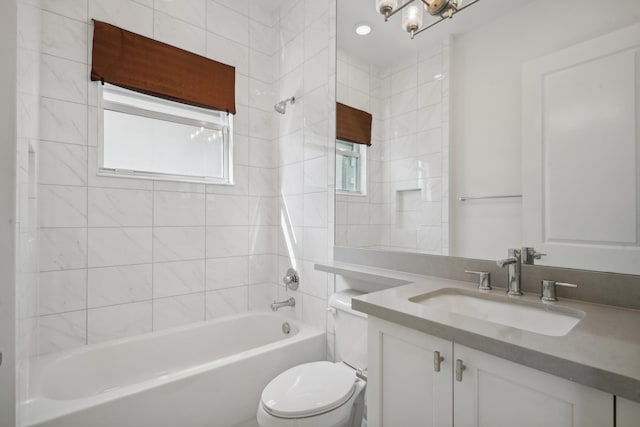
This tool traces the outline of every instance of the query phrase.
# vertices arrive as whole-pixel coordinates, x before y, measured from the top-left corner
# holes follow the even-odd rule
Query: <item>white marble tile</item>
[[[89,227],[144,227],[152,225],[152,192],[141,190],[111,189],[105,188],[89,188]]]
[[[252,0],[214,0],[214,3],[227,7],[236,11],[246,16],[250,15],[249,14],[249,7]],[[213,2],[210,6],[219,7],[213,5]]]
[[[153,275],[154,279],[153,288],[153,294],[155,298],[179,295],[197,292],[205,289],[205,260],[196,260],[194,261],[185,261],[162,263],[155,263],[153,267]]]
[[[82,22],[53,13],[42,11],[40,17],[41,51],[44,53],[79,62],[87,63],[87,24]]]
[[[202,56],[206,53],[206,39],[205,30],[201,27],[196,26],[175,18],[167,14],[155,11],[154,16],[154,38],[168,44]]]
[[[440,251],[442,246],[442,231],[440,226],[435,226],[433,227],[419,227],[417,233],[417,249],[431,251]]]
[[[153,191],[166,192],[193,193],[206,193],[206,185],[204,184],[187,182],[169,181],[153,181]]]
[[[45,272],[39,274],[39,294],[38,298],[39,304],[39,314],[43,315],[73,311],[85,309],[87,301],[87,272],[84,268],[80,270],[76,270]]]
[[[274,36],[272,27],[252,19],[249,22],[249,45],[251,49],[258,51],[266,55],[270,55],[274,54],[276,50],[274,46]]]
[[[234,135],[242,135],[249,136],[249,107],[242,105],[236,105],[237,113],[233,116]]]
[[[249,77],[245,75],[240,74],[236,74],[235,85],[235,90],[236,104],[242,105],[246,107],[250,106],[249,105]],[[234,147],[236,140],[238,135],[234,135]]]
[[[144,301],[133,303],[90,309],[88,311],[88,343],[93,344],[110,340],[143,334],[152,331],[152,301]]]
[[[125,29],[129,31],[149,37],[153,37],[153,9],[129,0],[89,0],[89,16],[93,19],[100,20]]]
[[[40,83],[41,95],[45,97],[74,102],[79,103],[87,103],[87,66],[83,64],[54,56],[43,54],[40,57]]]
[[[304,82],[305,92],[309,92],[316,88],[327,84],[329,79],[329,62],[328,49],[325,48],[317,53],[307,61],[304,63]]]
[[[206,236],[206,258],[216,258],[240,256],[248,255],[248,227],[244,226],[219,226],[215,227],[207,227]]]
[[[153,236],[153,246],[154,262],[158,262],[205,259],[205,227],[154,227]]]
[[[153,304],[153,329],[157,331],[186,324],[205,320],[205,296],[204,292],[192,294],[172,297],[154,299]]]
[[[87,8],[88,10],[87,0],[39,0],[38,2],[40,7],[44,10],[50,11],[67,17],[82,21],[86,21],[87,17]]]
[[[443,151],[443,133],[442,128],[437,128],[435,129],[419,133],[417,136],[417,154],[420,155],[430,154]]]
[[[138,228],[89,228],[88,247],[88,264],[89,268],[124,265],[143,264],[152,263],[152,232],[150,227]]]
[[[222,195],[208,194],[206,204],[206,220],[208,226],[244,225],[248,225],[249,215],[249,198],[245,196]]]
[[[248,168],[249,178],[249,195],[254,196],[275,196],[278,194],[277,189],[277,184],[278,170],[276,169],[252,167]]]
[[[248,47],[249,41],[249,20],[247,16],[227,7],[216,5],[212,0],[208,0],[209,4],[207,8],[207,18],[206,25],[207,31],[212,32],[220,36],[227,38]]]
[[[57,228],[55,229],[41,229],[39,236],[39,261],[41,271],[65,270],[70,269],[86,268],[87,262],[87,229],[83,228]]]
[[[277,236],[278,226],[250,226],[249,231],[249,255],[260,254],[265,254],[269,253],[273,254],[277,253]]]
[[[138,265],[100,268],[90,268],[88,271],[88,307],[93,308],[139,301],[147,300],[152,298],[152,287],[153,277],[151,264]]]
[[[267,83],[250,77],[249,82],[249,105],[272,114],[274,110],[273,110],[276,99],[275,100],[276,95],[274,87],[271,83]]]
[[[206,198],[205,194],[200,194],[181,192],[167,192],[155,191],[154,195],[153,226],[205,226]]]
[[[310,24],[305,29],[305,39],[304,54],[305,60],[309,59],[322,50],[328,48],[329,40],[329,22],[327,14],[324,14]]]
[[[273,26],[276,24],[279,18],[278,7],[275,11],[267,5],[262,2],[250,1],[249,4],[249,14],[250,18],[266,25]],[[235,3],[235,0],[218,0],[219,1],[231,2],[232,1]],[[243,3],[250,0],[241,0],[240,4]]]
[[[329,7],[329,2],[325,1],[309,0],[305,0],[305,23],[307,26],[319,18],[325,13],[328,12]]]
[[[251,167],[268,168],[273,168],[277,163],[277,153],[278,145],[277,141],[274,141],[266,139],[251,137],[249,144],[249,163]]]
[[[277,299],[277,285],[268,283],[264,284],[256,284],[248,286],[249,294],[249,311],[269,311],[271,303]]]
[[[81,104],[56,100],[47,98],[40,98],[40,136],[42,140],[82,145],[87,145],[87,107]]]
[[[279,54],[279,67],[281,74],[286,74],[291,72],[302,65],[304,61],[305,48],[304,43],[304,35],[300,34],[291,41],[286,44]]]
[[[86,227],[87,223],[87,200],[86,187],[40,185],[38,198],[39,206],[39,222],[41,227]]]
[[[304,227],[326,227],[328,220],[328,202],[327,191],[323,192],[304,194]]]
[[[332,159],[334,157],[335,153],[334,131],[329,131],[329,129],[335,129],[335,125],[330,126],[328,120],[324,120],[311,124],[305,127],[304,144],[304,159],[307,160],[329,155]]]
[[[305,227],[303,236],[304,248],[303,254],[305,260],[317,262],[325,262],[328,256],[327,243],[327,229],[323,228],[311,228]]]
[[[305,134],[302,129],[298,131],[282,136],[279,142],[279,160],[278,165],[281,166],[303,161],[304,159],[304,150]]]
[[[327,177],[328,159],[325,155],[317,158],[305,161],[303,166],[304,168],[304,192],[306,193],[322,191],[327,191]]]
[[[224,194],[245,195],[249,195],[249,167],[242,165],[235,165],[234,170],[233,185],[206,185],[206,192],[209,194]]]
[[[208,258],[206,266],[206,286],[207,290],[212,290],[228,288],[247,285],[249,280],[248,276],[249,272],[249,261],[247,256],[238,257],[209,259]]]
[[[296,38],[298,36],[304,31],[305,21],[305,15],[304,2],[300,1],[295,3],[292,7],[282,7],[280,10],[281,14],[280,27],[280,42],[285,44]]]
[[[303,321],[308,324],[321,330],[325,331],[327,326],[326,315],[327,312],[326,307],[326,300],[309,295],[303,294],[302,302],[303,304]]]
[[[280,219],[278,211],[278,207],[277,198],[273,197],[249,197],[249,223],[253,226],[262,226],[277,225]]]
[[[280,191],[284,196],[302,194],[304,187],[304,179],[303,170],[304,170],[302,162],[283,166],[280,170]]]
[[[240,287],[210,291],[206,293],[206,319],[211,319],[236,314],[243,313],[248,310],[248,286],[242,286]]]
[[[438,80],[434,80],[434,81],[422,84],[418,88],[418,107],[423,107],[436,104],[442,102],[442,81]]]
[[[177,2],[173,0],[154,0],[154,6],[155,10],[165,13],[186,22],[201,28],[205,28],[206,14],[206,0],[184,0]]]
[[[77,347],[84,345],[86,342],[86,310],[43,316],[39,318],[40,339],[39,346],[40,354],[47,354]]]
[[[253,255],[249,257],[249,283],[252,284],[265,283],[269,282],[272,283],[276,282],[277,256],[270,254],[265,254],[263,255]]]
[[[249,107],[249,136],[265,139],[271,139],[275,137],[275,134],[273,130],[273,116],[274,112],[269,110],[267,111]]]
[[[246,75],[249,75],[249,49],[246,44],[239,43],[212,33],[208,31],[207,34],[207,49],[206,56],[214,60],[236,67],[236,72]]]

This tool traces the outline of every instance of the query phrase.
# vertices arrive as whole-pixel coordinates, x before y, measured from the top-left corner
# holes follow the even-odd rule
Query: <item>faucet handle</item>
[[[556,294],[556,286],[560,286],[573,288],[577,288],[579,285],[574,284],[552,281],[554,280],[543,280],[541,288],[541,297],[540,295],[541,300],[545,302],[556,301],[558,300]]]
[[[465,273],[478,275],[479,282],[478,283],[478,289],[481,290],[485,290],[487,291],[492,289],[491,284],[491,279],[490,272],[484,271],[473,271],[465,270]]]
[[[538,252],[532,247],[523,247],[522,250],[522,263],[525,264],[533,265],[535,260],[538,260],[547,255],[548,254]]]

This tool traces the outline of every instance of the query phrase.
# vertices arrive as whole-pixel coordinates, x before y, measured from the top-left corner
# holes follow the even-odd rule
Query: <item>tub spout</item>
[[[292,297],[287,300],[279,302],[275,301],[271,304],[271,307],[272,311],[277,311],[279,308],[287,306],[294,307],[295,305],[295,299]]]

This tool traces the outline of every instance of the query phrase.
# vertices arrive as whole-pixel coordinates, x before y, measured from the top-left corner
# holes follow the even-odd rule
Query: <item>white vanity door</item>
[[[475,427],[613,427],[613,396],[609,394],[527,367],[456,344],[454,344],[455,360],[461,360],[466,367],[462,374],[461,381],[454,379],[454,422],[455,426]]]
[[[367,394],[368,427],[451,427],[453,407],[452,400],[452,343],[423,333],[375,318],[369,316],[369,360]],[[434,352],[438,352],[443,359],[437,373],[434,364]]]
[[[640,274],[640,132],[637,124],[640,120],[640,24],[638,24],[560,51],[525,64],[523,70],[523,159],[523,243],[547,254],[539,264]]]

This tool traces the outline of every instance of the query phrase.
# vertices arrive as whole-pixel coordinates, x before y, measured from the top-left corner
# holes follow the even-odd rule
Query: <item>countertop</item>
[[[352,308],[370,315],[414,329],[582,384],[640,403],[640,311],[567,299],[549,304],[583,311],[586,315],[567,335],[559,337],[543,335],[431,308],[408,300],[412,297],[448,288],[461,289],[482,294],[474,284],[358,265],[335,262],[316,265],[315,269],[378,284],[393,286],[387,289],[366,294],[352,300]],[[526,294],[516,299],[524,303],[544,305],[537,294]],[[509,300],[504,289],[495,288],[488,293],[494,298]]]

